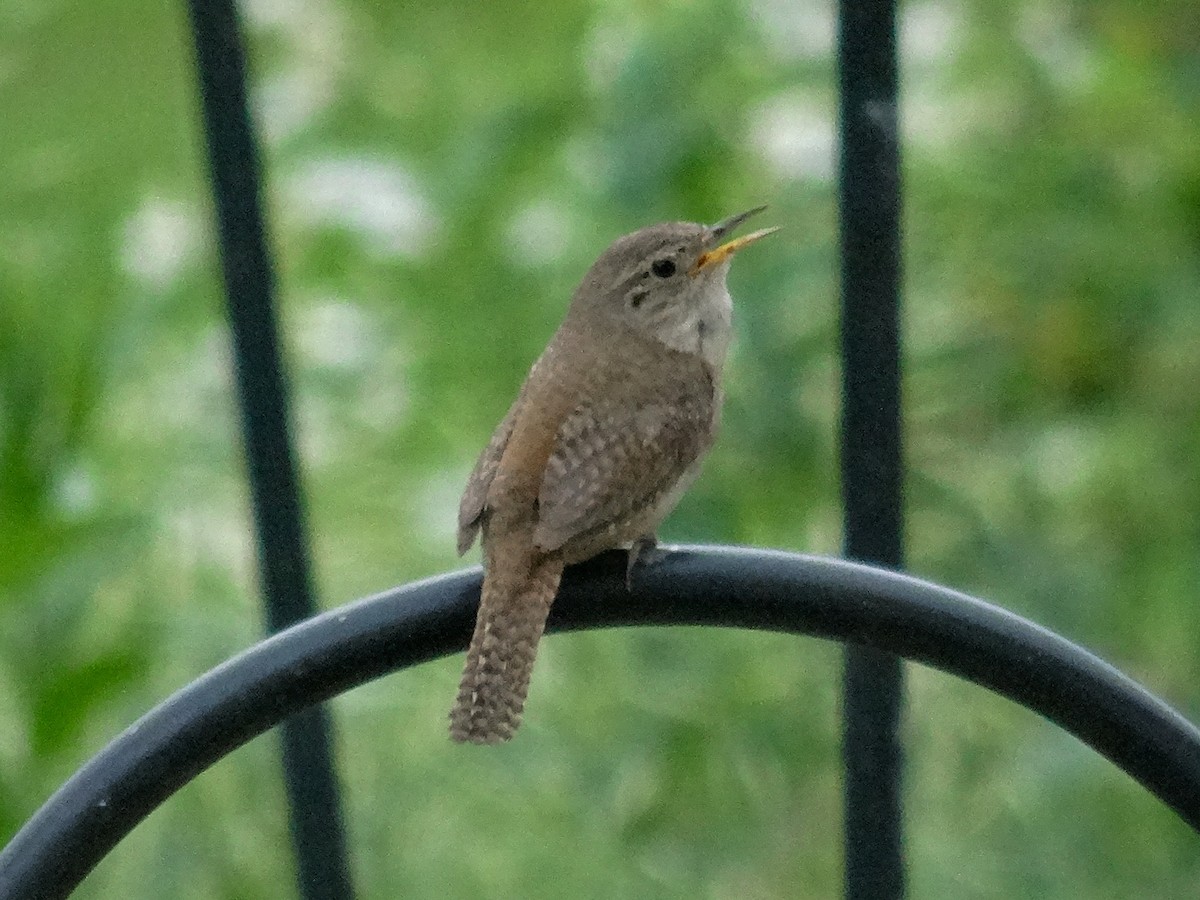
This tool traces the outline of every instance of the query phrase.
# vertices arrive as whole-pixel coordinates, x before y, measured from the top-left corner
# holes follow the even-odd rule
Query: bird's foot
[[[632,580],[635,567],[652,565],[664,557],[667,551],[659,548],[657,538],[653,533],[637,538],[631,545],[628,551],[626,579],[627,590],[632,591]]]

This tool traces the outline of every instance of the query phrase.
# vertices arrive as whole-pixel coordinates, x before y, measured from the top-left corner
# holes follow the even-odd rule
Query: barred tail
[[[559,558],[541,558],[515,578],[503,571],[489,572],[484,582],[477,620],[456,702],[450,714],[450,735],[455,742],[493,744],[508,741],[519,726],[539,641],[562,574],[563,564]]]

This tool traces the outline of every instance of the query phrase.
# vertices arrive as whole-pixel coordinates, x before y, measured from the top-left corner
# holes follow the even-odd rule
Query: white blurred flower
[[[1043,431],[1031,442],[1026,457],[1029,463],[1029,469],[1048,493],[1060,496],[1070,494],[1085,486],[1096,471],[1101,458],[1100,446],[1092,430],[1078,423],[1064,422]]]
[[[522,266],[541,266],[550,264],[561,258],[570,245],[572,229],[570,218],[566,210],[562,205],[550,200],[539,200],[531,203],[516,212],[505,228],[505,243],[508,256],[516,264]]]
[[[344,12],[338,5],[322,0],[242,0],[247,20],[253,29],[269,32],[286,47],[280,58],[286,61],[281,70],[269,69],[254,81],[252,99],[256,121],[268,142],[275,143],[300,132],[335,101],[338,79],[345,66],[351,46]]]
[[[331,104],[334,98],[334,85],[328,71],[308,66],[298,66],[288,70],[267,75],[254,92],[255,119],[268,143],[276,143],[300,131]]]
[[[416,178],[396,161],[365,157],[346,156],[310,159],[283,177],[282,190],[286,214],[309,226],[331,226],[343,228],[362,238],[372,250],[384,255],[397,255],[410,258],[420,256],[433,241],[438,225]]]
[[[785,179],[806,179],[827,182],[833,179],[836,147],[834,111],[812,102],[792,96],[780,96],[767,100],[752,112],[749,129],[749,139],[778,177]]]
[[[617,78],[634,48],[638,30],[626,21],[621,23],[603,23],[592,28],[583,43],[581,50],[583,68],[593,89],[601,90],[610,88]]]
[[[119,251],[121,266],[127,273],[147,287],[160,291],[170,288],[196,259],[200,248],[203,229],[197,213],[182,203],[151,195],[138,208],[125,222],[122,228]]]
[[[335,369],[358,369],[370,360],[376,351],[375,328],[364,310],[348,301],[337,298],[329,298],[301,310],[296,325],[296,346],[306,360],[326,368]]]
[[[961,17],[949,3],[932,0],[925,2],[905,5],[900,12],[900,29],[899,45],[903,66],[918,63],[934,64],[949,61],[958,51],[957,36],[962,33]]]
[[[1022,6],[1018,19],[1017,37],[1042,68],[1049,79],[1062,88],[1084,88],[1093,82],[1098,72],[1095,56],[1090,47],[1073,31],[1069,20],[1070,10],[1063,4],[1039,3]]]
[[[832,0],[752,0],[749,6],[750,17],[760,27],[765,42],[778,58],[785,61],[823,59],[833,56],[836,37],[836,15]]]
[[[78,466],[72,466],[56,476],[52,494],[55,507],[64,514],[73,518],[82,517],[94,509],[97,501],[96,482],[91,473]]]

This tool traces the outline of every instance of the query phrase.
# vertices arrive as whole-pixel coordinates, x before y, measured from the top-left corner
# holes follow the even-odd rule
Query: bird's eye
[[[676,266],[673,260],[669,259],[660,259],[653,262],[651,266],[651,270],[656,277],[665,278],[672,276],[676,271]]]

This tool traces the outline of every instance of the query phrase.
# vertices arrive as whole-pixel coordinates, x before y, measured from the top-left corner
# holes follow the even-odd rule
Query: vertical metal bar
[[[843,402],[841,434],[845,554],[852,559],[894,567],[902,565],[903,544],[899,305],[900,269],[900,197],[895,0],[839,0],[838,65],[840,96],[840,182]],[[902,751],[897,734],[903,697],[903,671],[898,658],[863,648],[848,647],[845,657],[843,755],[845,770],[845,896],[854,900],[901,898],[905,891],[902,821]]]
[[[260,200],[260,173],[257,148],[247,105],[244,49],[234,0],[189,0],[230,322],[234,342],[236,374],[268,627],[275,632],[315,613],[302,502],[288,426],[288,405],[273,305],[274,275],[268,254]],[[353,896],[332,747],[332,725],[323,707],[290,718],[282,724],[282,753],[300,895],[308,900],[344,900]]]

